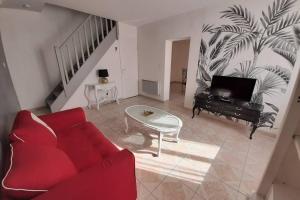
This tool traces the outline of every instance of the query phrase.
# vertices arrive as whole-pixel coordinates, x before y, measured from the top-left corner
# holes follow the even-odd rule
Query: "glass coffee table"
[[[127,107],[125,110],[125,123],[126,127],[125,131],[127,134],[128,130],[128,117],[145,126],[158,132],[159,141],[158,145],[158,152],[157,156],[159,156],[161,152],[161,148],[163,136],[166,134],[174,134],[176,138],[176,142],[179,142],[179,136],[180,130],[183,124],[181,119],[167,112],[160,109],[144,105],[135,105],[133,106]],[[149,113],[144,113],[145,111]]]

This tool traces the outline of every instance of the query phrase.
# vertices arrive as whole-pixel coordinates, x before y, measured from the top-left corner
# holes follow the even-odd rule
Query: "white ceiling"
[[[152,0],[46,0],[46,2],[80,11],[96,15],[101,16],[107,17],[119,21],[138,26],[172,16],[180,14],[201,8],[207,5],[217,1],[218,0]]]

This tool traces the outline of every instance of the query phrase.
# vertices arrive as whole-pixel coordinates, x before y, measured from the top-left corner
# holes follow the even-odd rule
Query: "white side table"
[[[110,83],[102,84],[98,83],[94,84],[86,84],[85,87],[85,91],[84,89],[85,96],[88,101],[88,108],[92,108],[90,107],[95,104],[97,105],[97,110],[99,110],[100,104],[111,99],[115,101],[119,104],[118,93],[117,87],[115,82],[108,82]],[[109,95],[110,93],[112,97],[110,98],[109,99]],[[92,93],[94,97],[93,99],[91,93]]]

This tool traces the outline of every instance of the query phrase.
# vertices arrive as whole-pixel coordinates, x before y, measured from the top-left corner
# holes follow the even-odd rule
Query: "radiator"
[[[151,95],[159,95],[159,86],[158,81],[142,80],[142,89],[143,93]]]

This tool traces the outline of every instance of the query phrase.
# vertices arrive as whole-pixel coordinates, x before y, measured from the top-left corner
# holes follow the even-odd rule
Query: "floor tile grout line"
[[[244,165],[242,173],[240,180],[239,186],[238,189],[239,187],[238,191],[243,194],[246,195],[249,195],[247,194],[246,193],[245,191],[245,194],[240,190],[241,184],[245,174],[245,171],[249,155],[250,150],[252,145],[251,140],[249,146],[247,153],[244,163]]]

